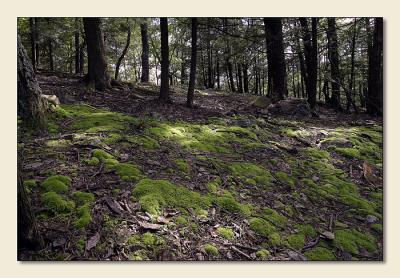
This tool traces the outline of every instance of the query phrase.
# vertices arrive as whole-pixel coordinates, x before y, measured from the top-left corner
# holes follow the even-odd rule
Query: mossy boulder
[[[305,252],[304,254],[308,260],[317,261],[329,261],[336,260],[336,258],[334,254],[333,254],[331,250],[323,247],[315,247],[315,248]]]
[[[60,175],[55,175],[46,179],[42,184],[43,187],[46,192],[48,192],[52,191],[58,193],[63,193],[68,191],[71,183],[71,179],[69,177]]]

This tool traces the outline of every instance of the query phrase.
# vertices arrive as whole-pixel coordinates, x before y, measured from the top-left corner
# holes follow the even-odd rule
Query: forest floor
[[[272,116],[251,105],[256,96],[223,93],[207,90],[195,95],[196,109],[189,109],[184,106],[186,98],[185,90],[173,86],[173,104],[161,104],[157,101],[158,89],[153,85],[141,85],[100,92],[88,90],[77,77],[57,74],[42,74],[37,77],[44,94],[55,94],[64,102],[49,115],[49,133],[37,135],[21,127],[18,131],[19,160],[25,185],[47,247],[35,252],[19,250],[20,260],[383,260],[383,132],[382,119],[371,118],[363,114],[355,115],[338,114],[320,105],[317,109],[320,117],[299,119]]]

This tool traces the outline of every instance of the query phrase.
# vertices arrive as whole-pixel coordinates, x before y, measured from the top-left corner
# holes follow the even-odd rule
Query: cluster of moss
[[[229,165],[228,168],[231,172],[234,177],[239,179],[248,184],[254,184],[268,187],[272,179],[272,176],[269,171],[268,171],[261,166],[255,164],[249,163],[242,163],[236,162]]]
[[[262,213],[261,216],[263,218],[274,224],[274,225],[278,227],[283,228],[286,226],[287,222],[288,221],[286,217],[282,215],[273,209],[269,208],[265,208]]]
[[[213,202],[219,206],[222,209],[232,213],[240,213],[249,216],[252,212],[254,208],[249,204],[242,204],[238,202],[233,198],[235,197],[224,195],[226,196],[219,197],[215,197],[213,198]]]
[[[209,244],[205,244],[203,248],[204,248],[204,250],[208,255],[213,256],[218,256],[219,254],[219,252],[217,248],[213,245],[208,243]]]
[[[315,248],[308,251],[304,252],[304,254],[307,258],[308,259],[314,261],[329,261],[336,260],[336,258],[332,251],[326,248],[322,247],[315,247]]]
[[[212,193],[216,193],[221,185],[222,181],[220,177],[215,178],[213,181],[212,181],[208,183],[207,184],[206,186],[208,190]]]
[[[70,212],[75,208],[75,204],[74,202],[67,199],[57,193],[53,191],[48,191],[50,192],[43,193],[41,197],[41,199],[45,207],[52,211],[54,213],[66,213]]]
[[[263,259],[267,259],[269,257],[270,253],[269,251],[265,249],[260,249],[262,250],[258,250],[256,253],[256,257],[263,260]]]
[[[175,163],[180,171],[181,171],[185,173],[189,173],[189,165],[187,161],[183,159],[177,159],[176,158]]]
[[[231,228],[223,227],[218,227],[217,230],[218,233],[222,236],[227,239],[233,239],[234,235],[234,234]]]
[[[79,205],[79,206],[76,213],[77,218],[74,222],[74,226],[78,229],[83,229],[92,221],[91,208],[90,208],[95,199],[94,195],[91,193],[89,193],[77,191],[72,194],[73,199],[74,199],[76,204]]]
[[[361,233],[356,230],[352,229],[353,230],[335,230],[335,237],[333,243],[335,247],[341,250],[354,254],[359,254],[359,247],[363,247],[370,252],[377,252],[377,246],[375,237],[367,233]]]
[[[42,185],[46,192],[52,191],[58,193],[63,193],[67,192],[71,183],[71,179],[69,177],[60,175],[53,175],[55,176],[48,177],[42,184]]]
[[[294,131],[292,128],[284,128],[280,130],[280,133],[289,137],[296,138],[296,137],[298,138],[307,137],[311,135],[311,132],[304,129],[299,129]]]
[[[136,248],[142,248],[134,252],[130,256],[130,260],[146,260],[152,254],[156,254],[165,244],[165,240],[161,237],[155,234],[147,232],[142,235],[138,234],[132,236],[128,238],[127,243],[130,246]]]
[[[277,231],[276,227],[267,221],[261,218],[253,218],[249,220],[250,229],[257,233],[258,234],[267,238],[269,242],[272,246],[280,245],[281,244],[281,240],[280,236],[277,232]]]

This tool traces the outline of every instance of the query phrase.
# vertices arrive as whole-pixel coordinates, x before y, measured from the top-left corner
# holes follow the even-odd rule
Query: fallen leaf
[[[100,238],[100,235],[97,231],[96,234],[89,239],[86,244],[86,250],[88,251],[95,247],[97,244]]]
[[[368,183],[369,183],[374,186],[377,186],[382,185],[382,179],[379,178],[373,174],[373,171],[371,165],[367,164],[369,163],[365,161],[363,163],[363,173],[364,177]]]
[[[117,202],[113,199],[110,197],[106,197],[105,200],[110,209],[114,212],[118,214],[122,214],[121,213],[123,210],[121,206],[120,206],[118,202]]]
[[[159,230],[164,226],[162,225],[156,224],[145,222],[138,221],[139,224],[142,228],[150,230]]]

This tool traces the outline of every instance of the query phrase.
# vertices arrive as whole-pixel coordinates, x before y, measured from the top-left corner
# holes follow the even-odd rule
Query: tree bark
[[[80,55],[81,51],[80,47],[79,28],[79,20],[77,17],[75,20],[75,30],[74,34],[75,48],[75,72],[76,74],[80,73]]]
[[[238,81],[238,89],[239,93],[243,93],[243,89],[242,76],[242,70],[241,65],[239,62],[237,65]]]
[[[141,31],[142,51],[141,57],[142,67],[141,82],[149,82],[149,52],[148,33],[148,26],[146,21],[140,25]]]
[[[36,38],[34,22],[34,18],[30,17],[32,18],[29,18],[30,28],[30,33],[31,51],[31,61],[33,68],[33,69],[36,73],[36,53],[35,49],[36,43]]]
[[[338,111],[342,111],[342,108],[340,98],[340,78],[339,61],[338,46],[338,42],[336,28],[336,22],[335,18],[328,18],[328,28],[327,32],[328,44],[328,53],[330,63],[331,71],[331,76],[332,82],[331,80],[332,93],[330,99],[331,104],[334,109]]]
[[[35,73],[20,39],[18,35],[17,42],[17,49],[18,53],[17,60],[17,95],[18,105],[17,114],[23,119],[26,124],[39,129],[44,128],[46,125],[45,106],[41,98],[41,90],[36,79]]]
[[[168,32],[168,19],[166,18],[160,18],[161,41],[161,79],[160,96],[160,100],[163,102],[171,102],[169,86],[169,55]]]
[[[196,77],[196,73],[197,51],[197,31],[198,25],[197,18],[192,18],[191,35],[192,36],[191,41],[191,58],[190,75],[188,91],[187,96],[187,106],[190,108],[194,107],[193,106],[193,102],[194,92]]]
[[[354,109],[357,114],[359,112],[355,103],[355,97],[353,100],[352,95],[356,95],[352,92],[355,92],[354,86],[355,64],[355,53],[356,45],[357,25],[357,19],[354,19],[353,33],[351,45],[351,70],[349,84],[349,92],[347,98],[347,104],[346,111],[349,112],[350,108],[350,104],[352,104],[353,108]]]
[[[317,75],[318,60],[317,41],[317,18],[312,18],[312,31],[309,30],[308,23],[306,18],[299,18],[302,28],[305,57],[306,67],[306,72],[307,76],[306,81],[307,99],[311,109],[314,110],[316,105]]]
[[[243,70],[243,85],[244,93],[248,94],[249,93],[248,84],[248,71],[247,66],[248,68],[247,64],[243,64],[242,66]]]
[[[125,46],[116,64],[115,75],[115,79],[118,80],[119,73],[119,69],[122,62],[128,50],[130,44],[131,36],[131,27],[129,26],[129,22],[127,22],[128,26],[127,27],[128,29],[127,34],[127,38]]]
[[[283,99],[285,94],[287,90],[286,79],[286,70],[284,52],[282,29],[282,22],[281,18],[264,18],[265,33],[266,39],[268,65],[268,72],[270,73],[272,81],[271,98],[273,102],[276,102]]]
[[[110,82],[110,78],[108,74],[106,58],[104,46],[104,37],[101,28],[101,22],[100,18],[94,17],[92,18],[83,18],[86,39],[88,58],[88,79],[89,83],[94,83],[95,89],[103,91],[111,87]]]
[[[376,115],[383,116],[383,18],[374,18],[374,29],[372,42],[372,46],[369,57],[368,78],[368,92],[366,102],[367,100],[367,113],[372,115]]]

